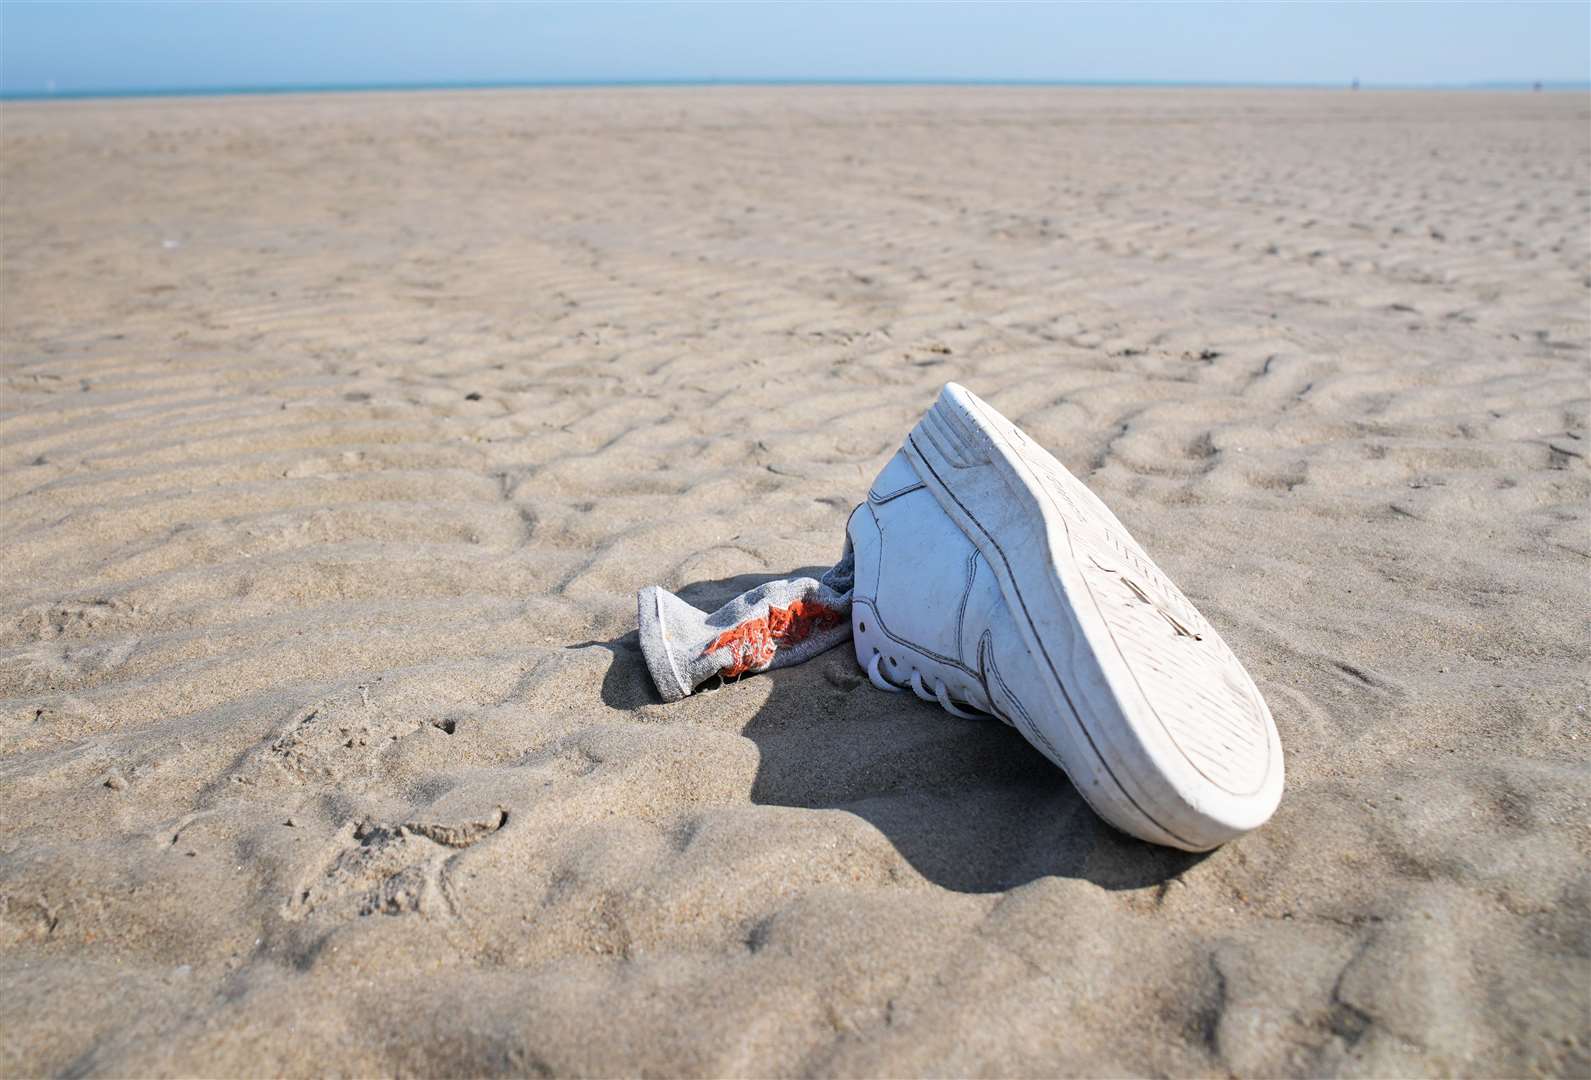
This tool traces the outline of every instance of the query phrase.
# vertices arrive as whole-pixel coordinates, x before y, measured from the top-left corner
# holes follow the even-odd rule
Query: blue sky
[[[916,3],[588,3],[118,2],[0,0],[0,93],[123,91],[168,88],[261,88],[308,85],[636,80],[809,79],[1101,80],[1274,83],[1458,84],[1499,80],[1591,80],[1591,3],[1170,4]]]

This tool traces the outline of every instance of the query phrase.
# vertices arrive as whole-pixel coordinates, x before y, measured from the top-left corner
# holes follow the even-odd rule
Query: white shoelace
[[[924,701],[935,702],[952,715],[964,719],[982,719],[981,714],[963,711],[951,700],[943,683],[938,681],[933,684],[933,692],[930,694],[920,672],[914,669],[912,673],[910,684],[915,694]],[[890,693],[903,692],[905,688],[894,684],[884,677],[880,670],[881,654],[875,653],[867,669],[869,679],[875,687]]]

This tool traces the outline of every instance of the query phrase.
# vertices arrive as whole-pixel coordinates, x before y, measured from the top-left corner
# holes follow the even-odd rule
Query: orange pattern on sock
[[[772,662],[778,647],[800,643],[816,631],[830,628],[838,624],[844,616],[840,611],[821,603],[796,600],[788,609],[770,605],[767,617],[749,620],[723,633],[708,646],[705,652],[710,653],[726,648],[731,649],[733,660],[719,673],[725,677],[733,677],[754,669],[760,669]]]

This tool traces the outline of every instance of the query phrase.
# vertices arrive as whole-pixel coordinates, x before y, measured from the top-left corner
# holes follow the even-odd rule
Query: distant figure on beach
[[[1360,81],[1356,76],[1352,81],[1351,86],[1352,91],[1358,91],[1360,88]]]

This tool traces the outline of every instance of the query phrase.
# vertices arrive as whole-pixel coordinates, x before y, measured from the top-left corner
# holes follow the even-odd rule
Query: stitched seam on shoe
[[[875,601],[865,598],[854,598],[853,605],[866,605],[872,612],[875,623],[885,636],[906,649],[917,653],[944,665],[975,676],[977,673],[958,660],[943,656],[897,635],[890,631],[879,613]]]
[[[1000,674],[992,654],[992,633],[986,630],[979,643],[979,661],[987,682],[987,675],[992,674],[995,680],[1018,711],[1026,725],[1025,732],[1031,732],[1057,759],[1062,756],[1050,741],[1035,724],[1025,707]]]
[[[881,495],[876,494],[870,490],[868,500],[876,505],[881,505],[911,492],[925,488],[925,483],[919,480],[900,489]]]
[[[961,645],[964,626],[964,617],[975,577],[979,553],[975,546],[968,560],[966,578],[957,616],[955,638],[958,659],[961,659]]]

